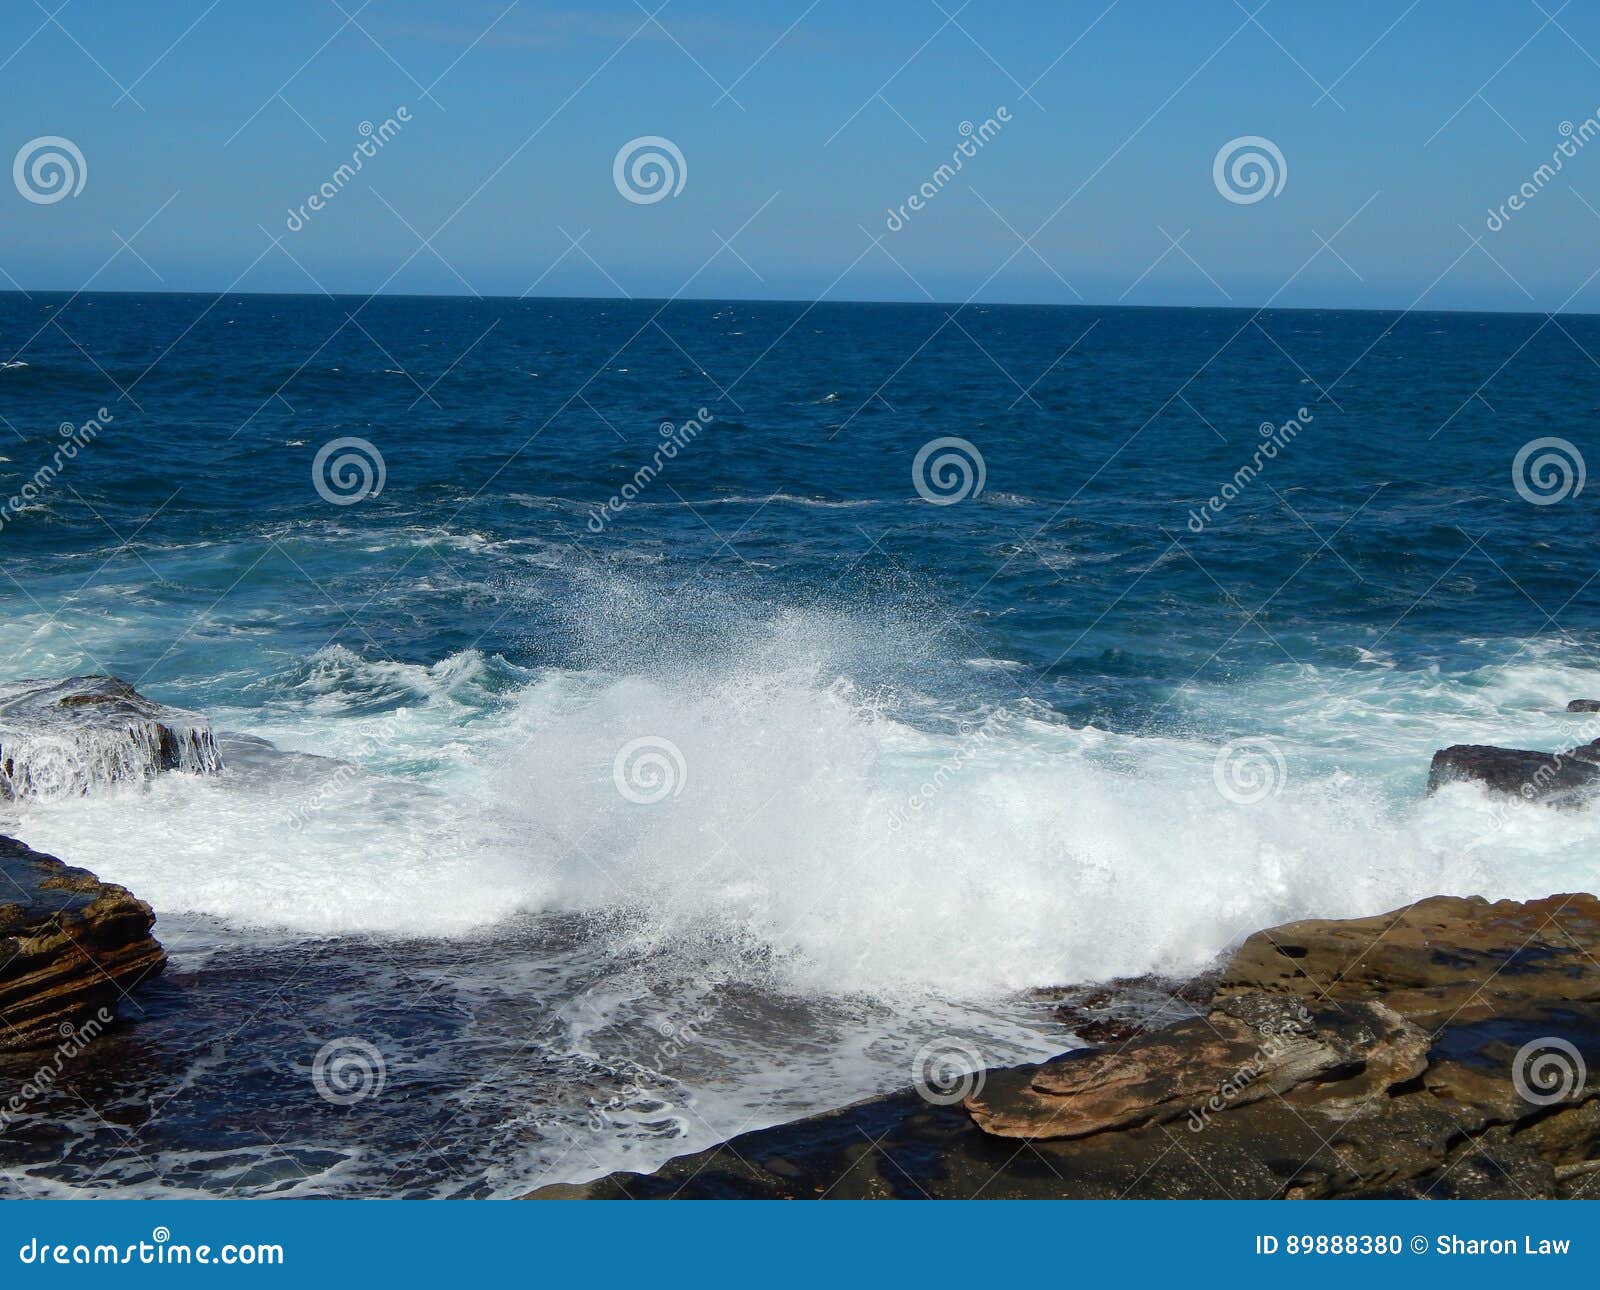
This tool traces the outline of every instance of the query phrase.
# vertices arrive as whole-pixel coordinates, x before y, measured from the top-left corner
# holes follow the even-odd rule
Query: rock
[[[1480,897],[1433,897],[1377,917],[1346,920],[1307,920],[1256,933],[1246,940],[1223,970],[1217,988],[1217,999],[1260,992],[1311,996],[1325,1000],[1379,1000],[1402,1015],[1431,1022],[1442,1015],[1478,1017],[1529,1004],[1600,1003],[1600,900],[1585,893],[1552,896],[1530,902],[1490,902]]]
[[[127,683],[110,676],[84,676],[55,680],[26,680],[0,684],[0,799],[75,796],[110,783],[140,782],[166,770],[208,774],[222,770],[222,760],[208,724],[199,716],[144,699]]]
[[[1587,800],[1600,784],[1600,740],[1558,754],[1475,745],[1457,745],[1435,752],[1430,768],[1428,789],[1431,793],[1445,784],[1462,781],[1479,783],[1492,791],[1557,806],[1577,805]]]
[[[103,1007],[114,1013],[127,991],[163,970],[166,954],[151,934],[154,918],[151,907],[118,885],[101,882],[94,874],[33,850],[13,838],[0,836],[0,871],[5,877],[0,905],[0,1050],[39,1048],[59,1043],[67,1027],[76,1027]]]
[[[1600,1083],[1587,1070],[1600,1071],[1600,901],[1582,894],[1523,903],[1437,896],[1377,918],[1296,923],[1252,935],[1224,967],[1209,1013],[1100,1051],[1074,1051],[1042,1065],[980,1072],[964,1106],[931,1104],[910,1090],[821,1116],[746,1134],[643,1175],[616,1173],[585,1184],[543,1188],[535,1197],[1336,1198],[1515,1198],[1600,1196]]]
[[[1593,713],[1600,712],[1600,700],[1588,699],[1574,699],[1567,704],[1566,713]]]
[[[1340,1091],[1347,1105],[1356,1095],[1375,1095],[1422,1072],[1428,1044],[1425,1034],[1380,1003],[1368,1003],[1314,1017],[1296,997],[1247,995],[1234,997],[1208,1015],[1133,1040],[1115,1049],[1041,1066],[1025,1086],[1009,1088],[1004,1095],[974,1094],[966,1103],[979,1127],[994,1136],[1029,1139],[1074,1138],[1114,1130],[1213,1114],[1316,1081],[1325,1087],[1375,1071],[1383,1076]]]

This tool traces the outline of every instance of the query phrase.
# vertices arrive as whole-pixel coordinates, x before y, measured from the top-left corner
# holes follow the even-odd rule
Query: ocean
[[[928,1067],[1033,1061],[1079,1043],[1053,1015],[1053,986],[1200,970],[1250,931],[1294,918],[1368,915],[1437,892],[1523,898],[1594,887],[1600,814],[1491,800],[1468,784],[1425,795],[1431,753],[1455,742],[1560,749],[1600,734],[1567,700],[1600,697],[1595,491],[1580,486],[1600,404],[1600,319],[1579,316],[743,302],[0,294],[0,680],[109,671],[224,731],[222,776],[173,775],[5,808],[4,829],[151,901],[172,965],[129,1003],[97,1062],[75,1066],[0,1132],[5,1194],[504,1196],[664,1160],[722,1138],[910,1084]]]

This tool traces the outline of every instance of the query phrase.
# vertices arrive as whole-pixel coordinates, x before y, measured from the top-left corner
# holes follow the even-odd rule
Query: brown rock
[[[1224,969],[1217,990],[1217,999],[1253,992],[1286,993],[1328,1000],[1380,999],[1401,1015],[1421,1018],[1464,1011],[1482,1015],[1517,1003],[1600,1002],[1600,900],[1581,892],[1526,902],[1490,902],[1480,897],[1433,897],[1380,916],[1346,920],[1307,920],[1256,933],[1246,940]]]
[[[163,970],[166,954],[150,934],[154,919],[150,906],[120,886],[101,882],[94,874],[32,850],[15,839],[0,836],[0,872],[10,899],[0,906],[0,1049],[24,1049],[50,1046],[103,1007],[115,1012],[126,991]]]

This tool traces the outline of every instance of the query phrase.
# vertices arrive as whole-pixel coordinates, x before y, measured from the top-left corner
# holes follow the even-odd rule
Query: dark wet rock
[[[1600,901],[1583,894],[1522,903],[1439,897],[1373,919],[1304,921],[1251,936],[1223,969],[1210,1012],[1096,1051],[1077,1050],[1040,1065],[982,1072],[964,1105],[933,1105],[911,1090],[821,1116],[747,1134],[644,1175],[616,1173],[587,1184],[541,1189],[537,1198],[793,1197],[1172,1198],[1500,1198],[1600,1196],[1600,1077],[1600,969]]]
[[[1548,753],[1480,745],[1455,745],[1436,752],[1430,766],[1428,789],[1430,793],[1451,782],[1474,782],[1498,793],[1558,806],[1577,805],[1589,799],[1600,786],[1600,740],[1562,752]]]
[[[94,874],[33,850],[11,837],[0,838],[0,996],[0,1050],[41,1048],[55,1044],[103,1008],[114,1014],[128,990],[163,970],[166,954],[151,934],[154,918],[150,906],[119,885],[101,882]]]
[[[1205,1012],[1217,978],[1214,971],[1183,980],[1152,976],[1116,979],[1101,985],[1052,988],[1036,992],[1038,997],[1051,1005],[1053,1017],[1076,1036],[1095,1046],[1121,1042],[1143,1033]]]
[[[55,680],[26,680],[0,684],[0,798],[76,796],[111,783],[141,782],[167,770],[206,774],[221,770],[222,760],[208,723],[200,716],[150,701],[117,677],[81,676]]]
[[[1600,700],[1590,699],[1573,699],[1567,704],[1566,713],[1593,713],[1600,712]]]

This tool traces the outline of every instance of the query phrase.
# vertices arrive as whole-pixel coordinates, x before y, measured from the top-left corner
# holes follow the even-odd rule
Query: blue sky
[[[0,286],[49,289],[305,291],[1012,301],[1017,302],[1600,310],[1600,138],[1581,148],[1494,232],[1485,223],[1600,106],[1600,6],[1556,0],[1097,0],[1001,5],[949,0],[612,3],[562,7],[507,0],[142,0],[12,0],[0,44],[0,160],[46,135],[72,140],[88,171],[79,194],[42,203],[0,184]],[[669,138],[685,159],[682,191],[653,203],[626,201],[612,178],[617,150],[641,135]],[[1246,135],[1270,139],[1285,160],[1282,191],[1252,203],[1226,200],[1212,178],[1218,149]],[[964,121],[978,126],[1004,108],[1010,119],[895,232],[885,222],[958,148]],[[289,217],[357,150],[363,122],[379,125],[405,107],[410,119],[295,232]]]

